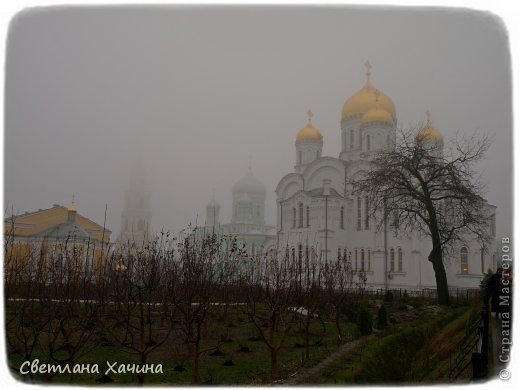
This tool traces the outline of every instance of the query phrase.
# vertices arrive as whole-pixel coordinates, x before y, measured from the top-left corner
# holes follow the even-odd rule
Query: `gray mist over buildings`
[[[365,77],[364,61],[371,60],[373,83],[395,101],[399,127],[409,128],[424,122],[424,111],[431,110],[433,124],[449,140],[458,132],[469,135],[475,131],[493,136],[493,144],[478,169],[487,188],[486,199],[497,207],[497,237],[510,234],[512,221],[512,122],[510,58],[506,32],[499,19],[484,13],[426,8],[277,7],[160,7],[90,7],[34,8],[16,15],[10,26],[6,67],[5,177],[5,213],[10,214],[50,207],[54,202],[67,206],[75,193],[78,212],[102,224],[106,204],[108,208],[106,224],[115,237],[119,231],[125,190],[129,187],[131,171],[137,166],[146,171],[151,197],[152,228],[177,231],[192,223],[205,223],[205,205],[211,200],[213,188],[221,207],[221,221],[228,222],[231,216],[231,186],[245,174],[250,157],[254,174],[267,186],[266,223],[276,224],[276,203],[274,190],[281,177],[292,171],[295,163],[295,135],[307,123],[306,110],[314,111],[313,123],[324,136],[323,154],[338,157],[340,150],[340,120],[342,103],[364,85]]]

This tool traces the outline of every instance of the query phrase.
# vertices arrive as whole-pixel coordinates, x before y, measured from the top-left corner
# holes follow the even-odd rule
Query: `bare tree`
[[[339,340],[343,340],[343,333],[341,327],[341,309],[348,297],[352,292],[354,285],[354,273],[351,262],[346,253],[344,255],[338,254],[336,260],[325,263],[323,273],[324,283],[324,287],[326,294],[328,303],[333,306],[335,322]]]
[[[381,229],[389,215],[395,221],[396,231],[408,232],[418,232],[431,238],[432,246],[428,259],[432,264],[435,274],[439,304],[449,304],[449,293],[443,257],[456,242],[464,241],[470,235],[484,243],[488,237],[486,228],[490,216],[486,214],[485,201],[482,196],[482,187],[474,170],[475,163],[482,159],[490,144],[488,137],[479,138],[475,135],[469,138],[457,137],[449,143],[445,149],[439,142],[419,136],[413,131],[402,131],[399,136],[395,146],[392,150],[378,152],[372,161],[372,169],[363,177],[353,183],[355,190],[368,196],[373,216]]]
[[[174,253],[173,242],[167,233],[163,233],[157,238],[140,246],[128,245],[123,245],[111,255],[109,265],[112,275],[107,304],[102,319],[104,328],[111,341],[130,354],[137,356],[140,365],[146,365],[150,354],[166,342],[171,334],[173,327],[174,307],[168,293],[167,284],[167,276],[171,271]],[[145,372],[141,371],[137,375],[139,383],[143,385],[145,378]]]
[[[184,339],[190,351],[194,366],[193,383],[200,383],[199,361],[201,355],[211,349],[201,350],[201,344],[204,338],[210,316],[210,312],[216,308],[216,298],[225,283],[226,274],[225,268],[221,268],[223,264],[222,259],[223,254],[222,247],[222,239],[215,234],[207,235],[199,235],[195,229],[191,234],[181,240],[178,246],[178,258],[174,263],[169,276],[169,291],[175,307],[180,314]]]
[[[252,258],[250,265],[242,267],[242,288],[246,301],[246,307],[247,314],[270,352],[271,364],[270,378],[274,381],[278,376],[278,355],[295,320],[297,313],[296,283],[297,265],[294,257],[290,257],[288,249],[282,257],[278,253]]]

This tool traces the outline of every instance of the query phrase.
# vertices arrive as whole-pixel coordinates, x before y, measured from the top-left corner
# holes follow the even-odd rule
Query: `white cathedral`
[[[308,111],[308,123],[296,134],[294,171],[283,176],[275,189],[277,202],[276,237],[266,237],[263,247],[266,252],[274,249],[289,248],[293,256],[303,256],[310,251],[319,255],[321,259],[332,259],[338,256],[348,256],[356,273],[365,273],[368,287],[405,288],[411,289],[436,288],[433,266],[427,259],[432,244],[428,237],[412,235],[408,238],[397,237],[393,229],[388,230],[385,248],[384,232],[377,231],[367,209],[367,199],[353,194],[352,182],[370,168],[370,162],[376,152],[393,148],[396,138],[396,110],[392,99],[374,87],[370,78],[370,64],[366,62],[366,84],[344,102],[341,114],[341,150],[337,158],[322,155],[323,138],[321,132],[312,124],[312,113]],[[453,249],[454,255],[445,259],[449,288],[477,288],[485,272],[497,268],[496,248],[483,249],[476,240]],[[418,132],[417,138],[435,145],[441,154],[443,149],[443,134],[432,126],[428,112],[426,125]],[[489,233],[495,239],[495,206],[486,204],[490,219]]]

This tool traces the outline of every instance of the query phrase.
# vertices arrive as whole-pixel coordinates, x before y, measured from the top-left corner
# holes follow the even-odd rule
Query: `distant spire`
[[[309,109],[307,112],[308,120],[308,124],[311,125],[311,121],[313,116],[313,112]]]
[[[370,82],[371,70],[372,67],[369,61],[367,60],[364,65],[365,65],[366,71],[367,83],[369,83]]]
[[[71,203],[68,209],[68,211],[77,211],[75,201],[75,196],[73,193],[72,196]]]

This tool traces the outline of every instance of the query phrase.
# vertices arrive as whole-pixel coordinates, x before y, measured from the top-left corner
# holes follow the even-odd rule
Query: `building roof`
[[[58,228],[62,230],[64,229],[63,225],[67,224],[69,211],[67,207],[55,204],[51,208],[43,209],[33,212],[29,212],[4,218],[4,232],[8,234],[13,234],[18,237],[40,237],[42,233],[49,232],[53,229]],[[102,240],[106,242],[110,241],[110,230],[94,222],[88,218],[76,212],[74,223],[77,227],[85,232],[94,239],[100,241]]]

